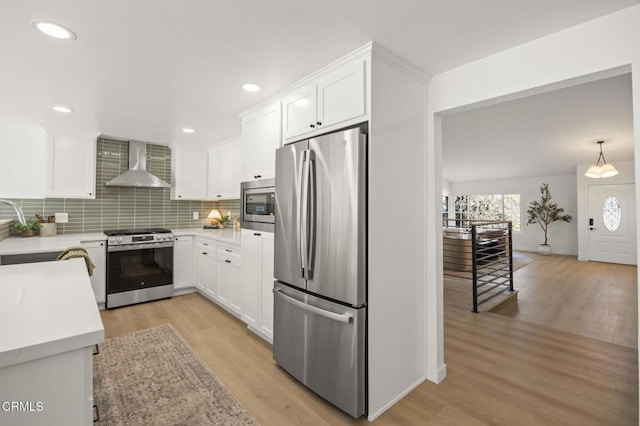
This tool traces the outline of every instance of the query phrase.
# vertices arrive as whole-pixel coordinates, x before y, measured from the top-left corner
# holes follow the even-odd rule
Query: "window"
[[[520,194],[501,194],[499,195],[469,195],[457,196],[454,203],[455,213],[455,219],[460,220],[508,220],[512,222],[512,227],[513,231],[521,231]]]
[[[606,198],[603,204],[603,221],[607,229],[612,232],[616,231],[620,225],[622,212],[618,201],[615,196],[610,196]]]
[[[449,197],[443,194],[442,199],[442,215],[443,223],[447,224],[446,223],[447,219],[449,219],[449,208],[448,203]]]

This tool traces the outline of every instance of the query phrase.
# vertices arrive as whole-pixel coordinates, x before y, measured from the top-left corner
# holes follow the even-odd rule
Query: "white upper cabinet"
[[[283,99],[283,139],[289,139],[308,133],[315,132],[366,115],[366,60],[358,59],[350,63],[330,71],[313,82],[293,91]]]
[[[48,139],[47,148],[47,181],[46,196],[52,198],[84,198],[91,199],[95,198],[96,150],[96,138],[59,135],[54,135]]]
[[[285,139],[309,132],[315,130],[317,126],[316,114],[317,96],[317,84],[313,83],[302,87],[288,95],[283,101],[283,136]]]
[[[208,173],[208,159],[206,153],[202,151],[174,150],[172,154],[172,176],[171,199],[176,200],[202,200],[207,199]]]
[[[44,198],[46,189],[46,153],[47,136],[44,130],[39,125],[25,125],[9,123],[0,123],[0,158],[2,162],[0,169],[0,198]]]
[[[275,151],[281,145],[282,112],[280,102],[276,102],[242,117],[242,155],[240,181],[271,178],[275,177]]]
[[[208,198],[213,200],[240,199],[239,161],[240,153],[240,141],[236,141],[220,147],[213,148],[209,150],[209,171]]]

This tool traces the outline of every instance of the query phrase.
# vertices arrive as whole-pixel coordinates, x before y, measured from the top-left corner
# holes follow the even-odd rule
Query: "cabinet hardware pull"
[[[225,249],[226,252],[232,252],[232,250],[230,249]]]
[[[314,124],[310,124],[310,125],[311,128],[315,128],[315,125]]]
[[[254,233],[254,236],[261,236],[261,233]]]
[[[225,260],[225,263],[231,263],[231,260]]]
[[[207,252],[202,252],[203,255],[207,255]]]
[[[261,175],[254,175],[254,178],[258,179],[261,178]]]
[[[223,196],[221,195],[217,195],[218,196],[215,196],[219,198]]]
[[[317,124],[318,126],[322,125],[322,123],[318,121]]]

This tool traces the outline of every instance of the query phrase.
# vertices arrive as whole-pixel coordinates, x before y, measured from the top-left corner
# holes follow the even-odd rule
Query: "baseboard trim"
[[[417,387],[426,380],[426,377],[421,377],[420,379],[404,391],[389,402],[379,410],[374,413],[369,413],[367,418],[369,422],[372,422],[390,408],[402,399],[409,393]]]

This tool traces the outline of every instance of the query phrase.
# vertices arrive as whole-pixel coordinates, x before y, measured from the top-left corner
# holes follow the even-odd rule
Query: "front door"
[[[588,225],[589,260],[596,261],[627,264],[636,264],[636,227],[635,204],[635,184],[620,184],[618,185],[596,185],[588,187],[588,204],[589,208]]]

